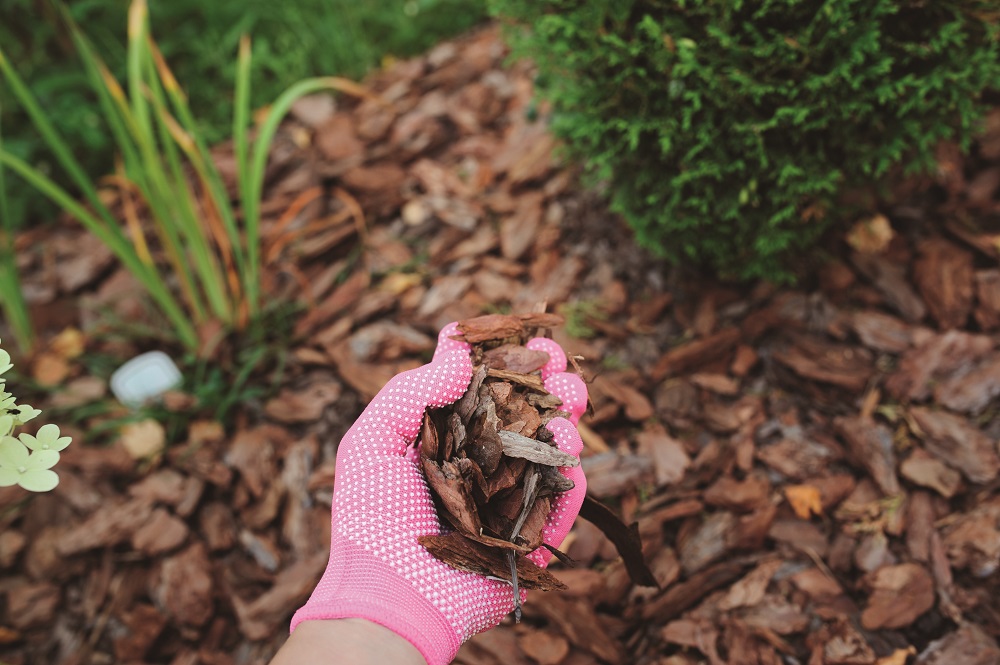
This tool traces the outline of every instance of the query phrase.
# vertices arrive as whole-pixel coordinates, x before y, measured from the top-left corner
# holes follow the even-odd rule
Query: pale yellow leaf
[[[876,214],[868,218],[863,219],[854,224],[847,236],[847,241],[850,246],[859,252],[867,254],[875,254],[885,251],[895,234],[887,217],[881,214]]]
[[[792,485],[784,488],[785,496],[796,515],[802,519],[809,519],[811,515],[822,515],[822,503],[819,489],[813,486],[805,484],[806,485]]]
[[[51,342],[50,347],[51,352],[59,356],[64,359],[71,360],[76,358],[84,353],[86,340],[83,334],[79,329],[72,327],[68,327],[58,334]]]
[[[140,421],[129,423],[121,428],[121,443],[131,457],[136,460],[148,458],[156,455],[163,451],[166,443],[166,434],[162,425],[152,418]]]

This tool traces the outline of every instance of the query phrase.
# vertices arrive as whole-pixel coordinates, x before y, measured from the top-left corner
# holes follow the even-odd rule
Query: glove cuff
[[[330,561],[322,578],[306,604],[296,612],[291,621],[291,632],[303,621],[348,618],[359,618],[368,620],[388,628],[413,644],[430,665],[445,665],[453,660],[461,644],[458,634],[441,612],[407,580],[362,547],[341,541],[333,544]]]

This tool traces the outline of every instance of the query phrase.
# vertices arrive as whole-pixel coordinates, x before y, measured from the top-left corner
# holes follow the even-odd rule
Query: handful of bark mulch
[[[458,569],[512,582],[515,619],[520,620],[519,588],[548,590],[565,587],[556,577],[524,556],[543,545],[564,562],[568,557],[542,541],[542,531],[556,496],[575,485],[558,471],[559,466],[579,466],[580,460],[559,450],[545,425],[554,417],[570,415],[560,410],[561,400],[545,390],[539,371],[549,360],[549,354],[522,346],[541,329],[550,329],[564,322],[558,315],[540,313],[516,315],[489,315],[463,321],[457,324],[463,339],[472,345],[474,372],[468,391],[452,405],[425,411],[420,438],[422,467],[443,523],[451,525],[455,531],[442,536],[423,536],[419,540],[433,556]],[[637,571],[639,583],[656,584],[643,562],[636,530],[625,526],[607,509],[588,498],[580,514],[600,527],[622,552],[630,572]]]

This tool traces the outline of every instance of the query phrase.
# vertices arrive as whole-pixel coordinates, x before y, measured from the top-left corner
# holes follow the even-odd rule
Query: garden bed
[[[79,424],[59,422],[75,439],[56,468],[62,483],[50,494],[32,496],[11,487],[2,491],[0,659],[9,664],[143,663],[221,665],[264,662],[285,639],[291,613],[305,601],[326,564],[336,443],[373,395],[394,373],[427,361],[440,326],[492,310],[526,311],[543,301],[569,321],[556,340],[584,360],[593,404],[581,427],[590,494],[637,523],[660,590],[633,587],[617,555],[590,524],[579,522],[563,548],[578,564],[551,566],[569,590],[530,594],[522,624],[509,623],[475,638],[459,653],[459,663],[513,665],[754,663],[984,665],[1000,662],[1000,577],[1000,281],[998,237],[974,228],[997,221],[1000,169],[1000,123],[992,121],[972,160],[942,150],[940,179],[902,186],[888,215],[891,233],[831,238],[829,259],[796,288],[760,284],[736,288],[667,267],[633,245],[625,226],[558,161],[543,107],[535,108],[529,65],[507,66],[497,32],[488,28],[391,67],[365,83],[379,98],[359,102],[312,98],[299,103],[275,144],[263,209],[267,292],[304,303],[279,387],[267,398],[243,393],[227,429],[189,393],[168,396],[174,430],[147,420],[127,427],[107,445],[87,445],[86,434],[125,414],[112,409],[88,417],[84,405],[109,402],[103,369],[151,346],[143,338],[109,334],[108,320],[157,327],[133,282],[104,249],[71,223],[29,231],[19,239],[26,292],[40,328],[62,333],[36,357],[28,372],[38,384],[56,387],[39,407],[52,419],[69,413]],[[215,151],[222,171],[233,161],[231,147]]]

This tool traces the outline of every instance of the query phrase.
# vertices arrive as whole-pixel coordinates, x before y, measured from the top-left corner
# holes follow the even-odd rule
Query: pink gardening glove
[[[426,407],[440,407],[458,399],[468,387],[472,373],[469,345],[449,338],[458,333],[455,323],[442,329],[433,359],[429,364],[394,376],[372,401],[341,441],[338,451],[333,502],[331,554],[327,569],[306,605],[297,611],[290,624],[293,632],[301,621],[352,617],[366,619],[389,628],[412,643],[431,665],[450,663],[463,641],[499,623],[513,608],[511,585],[457,570],[433,558],[416,538],[442,533],[432,498],[412,448]],[[560,347],[551,340],[537,338],[526,346],[550,353],[550,361],[541,371],[546,388],[563,401],[562,409],[571,413],[571,419],[555,418],[547,425],[561,451],[579,456],[583,445],[574,425],[587,407],[587,389],[580,377],[566,372],[566,358]],[[560,469],[576,486],[556,499],[544,532],[545,542],[558,548],[572,526],[587,490],[581,467]],[[529,555],[538,565],[546,565],[552,555],[543,547]]]

